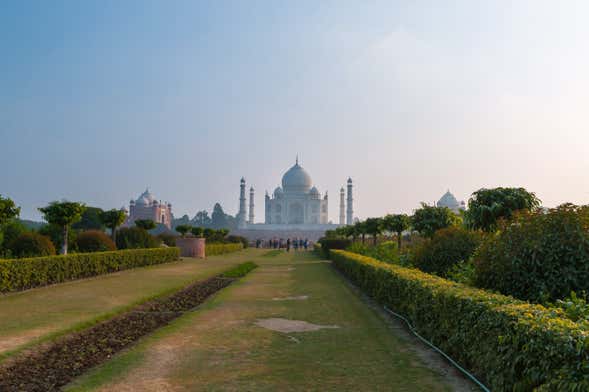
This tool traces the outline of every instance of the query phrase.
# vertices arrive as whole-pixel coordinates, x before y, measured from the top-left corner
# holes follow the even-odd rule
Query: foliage
[[[211,228],[218,229],[225,228],[229,226],[227,217],[219,203],[215,203],[211,217]]]
[[[103,211],[102,209],[94,207],[87,207],[82,214],[80,220],[72,225],[72,229],[79,230],[104,230],[105,226],[101,218]]]
[[[161,233],[156,236],[161,242],[170,247],[175,247],[176,245],[176,236],[172,234],[166,233]]]
[[[227,278],[238,278],[242,277],[246,275],[253,270],[259,266],[253,262],[249,261],[249,262],[242,263],[228,271],[224,272],[221,276]]]
[[[122,228],[117,231],[116,243],[117,249],[131,249],[154,248],[159,246],[159,241],[152,236],[144,229],[137,227],[132,227],[128,228]]]
[[[57,225],[51,224],[44,224],[37,232],[50,238],[56,249],[62,248],[64,241],[64,232],[63,227]],[[69,250],[76,251],[76,241],[78,232],[74,230],[68,230],[67,232],[68,244],[72,244],[69,246]]]
[[[415,249],[413,256],[413,264],[422,271],[445,277],[448,271],[456,264],[462,261],[467,261],[472,255],[482,240],[479,233],[467,230],[459,227],[454,226],[436,231],[432,238],[425,241]]]
[[[534,193],[529,192],[523,188],[500,188],[486,189],[484,188],[474,192],[468,203],[468,210],[465,212],[466,224],[473,229],[481,229],[488,232],[495,230],[499,219],[510,219],[516,211],[523,210],[536,210],[540,205],[540,201]]]
[[[78,234],[76,241],[78,251],[83,253],[96,252],[112,251],[116,250],[115,244],[109,236],[102,231],[96,230],[89,230]]]
[[[431,238],[437,230],[456,225],[459,223],[459,219],[448,207],[440,207],[430,206],[424,203],[421,203],[421,208],[414,211],[414,214],[411,219],[413,228],[425,237]]]
[[[382,226],[382,222],[381,218],[368,218],[364,221],[366,233],[373,236],[373,244],[376,245],[378,236],[382,231],[383,230]]]
[[[6,260],[0,260],[0,292],[17,291],[45,285],[94,276],[126,269],[175,261],[179,258],[179,248],[159,248],[157,249],[147,249],[75,254],[64,256],[53,256]]]
[[[248,239],[242,236],[232,235],[225,237],[225,242],[230,243],[242,243],[244,249],[249,247],[249,243]]]
[[[124,210],[112,209],[107,211],[103,211],[100,215],[100,220],[105,226],[111,230],[112,239],[116,242],[116,230],[119,226],[123,224],[126,218],[126,214]]]
[[[192,227],[191,232],[194,236],[198,238],[202,238],[204,234],[204,230],[203,227]]]
[[[448,271],[446,275],[446,278],[455,282],[464,284],[470,286],[474,286],[475,276],[475,269],[474,265],[471,260],[467,261],[460,261],[452,266]]]
[[[212,220],[209,216],[207,211],[206,210],[202,210],[197,212],[193,220],[193,223],[197,226],[202,227],[206,227],[212,224]]]
[[[67,254],[68,248],[68,241],[69,237],[68,234],[70,225],[80,220],[86,208],[84,204],[75,202],[61,201],[63,202],[54,201],[47,206],[39,209],[38,210],[43,213],[45,219],[49,224],[61,227],[63,232],[61,248],[61,254]]]
[[[411,221],[408,215],[404,214],[399,214],[391,215],[389,214],[382,218],[382,226],[383,230],[391,232],[396,233],[398,242],[397,246],[400,251],[402,242],[402,233],[410,228]]]
[[[350,246],[346,248],[347,251],[371,257],[384,262],[391,263],[399,263],[399,254],[396,242],[388,241],[384,242],[373,246],[368,246],[364,244],[356,242],[351,244]]]
[[[0,226],[2,226],[6,223],[14,218],[18,217],[20,213],[20,208],[15,205],[14,201],[9,198],[5,198],[0,195]]]
[[[10,251],[13,256],[18,258],[29,257],[50,256],[56,254],[56,250],[50,239],[46,236],[33,232],[24,232],[12,241]]]
[[[324,257],[327,257],[331,249],[346,249],[351,245],[351,241],[347,239],[335,239],[323,238],[319,240]]]
[[[186,234],[191,231],[192,227],[189,225],[179,225],[174,229],[179,233],[180,233],[182,237],[185,237]]]
[[[224,229],[217,229],[219,230],[211,229],[204,229],[203,232],[204,236],[207,240],[209,242],[224,242],[225,238],[228,234],[230,230]]]
[[[22,234],[28,231],[26,227],[17,219],[13,219],[5,223],[0,234],[0,249],[4,248],[4,251],[10,250],[11,247],[14,240]]]
[[[484,242],[475,255],[476,278],[475,282],[478,287],[490,289],[525,300],[537,302],[552,301],[563,298],[571,292],[589,291],[589,206],[578,206],[566,204],[546,212],[538,211],[533,212],[523,211],[516,214],[510,222],[504,222],[497,233]]]
[[[137,220],[134,222],[137,227],[145,230],[148,231],[156,228],[156,224],[153,220],[147,219],[139,219],[141,220]]]
[[[589,305],[585,295],[579,296],[573,290],[568,298],[556,301],[556,306],[562,309],[568,318],[576,322],[581,321],[589,321]]]
[[[589,362],[589,327],[564,318],[557,312],[505,296],[458,284],[417,270],[379,262],[371,258],[335,249],[330,255],[336,267],[369,295],[384,305],[408,318],[420,333],[455,359],[487,384],[491,390],[504,391],[530,391],[536,388],[541,391],[580,391],[589,389],[589,367],[580,365]]]
[[[222,243],[205,243],[205,253],[207,257],[217,255],[235,252],[243,249],[243,243],[230,243],[226,244]]]

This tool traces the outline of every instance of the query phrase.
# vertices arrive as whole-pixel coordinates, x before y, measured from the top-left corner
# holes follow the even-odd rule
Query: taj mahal
[[[283,174],[281,186],[276,187],[272,194],[266,192],[264,200],[264,223],[254,223],[255,216],[254,187],[249,188],[249,204],[246,198],[246,182],[243,177],[240,182],[239,210],[237,216],[237,229],[231,233],[244,236],[251,240],[262,239],[295,237],[316,240],[322,236],[326,230],[332,230],[342,225],[353,224],[353,184],[350,177],[347,181],[347,196],[343,186],[340,190],[339,223],[330,223],[328,215],[328,205],[329,199],[327,191],[322,195],[313,183],[310,175],[299,163],[297,158],[295,164]]]

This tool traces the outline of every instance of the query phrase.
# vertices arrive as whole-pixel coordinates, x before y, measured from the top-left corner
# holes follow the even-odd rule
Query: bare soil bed
[[[231,283],[234,279],[218,276],[193,284],[167,297],[150,301],[114,318],[77,333],[71,334],[33,350],[22,353],[0,365],[0,390],[5,392],[20,391],[54,391],[65,385],[88,369],[110,359],[113,354],[130,345],[143,336],[165,325],[185,312],[195,308],[213,294]]]

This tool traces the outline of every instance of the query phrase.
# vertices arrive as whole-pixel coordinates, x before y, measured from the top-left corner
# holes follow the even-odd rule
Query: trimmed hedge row
[[[243,245],[240,241],[239,243],[215,243],[205,244],[205,254],[207,257],[217,255],[235,252],[243,249]]]
[[[562,316],[561,312],[534,305],[505,296],[455,283],[420,271],[380,262],[371,258],[340,250],[331,250],[330,256],[335,266],[373,298],[410,319],[418,331],[483,380],[494,391],[589,391],[589,328],[586,324],[576,323]]]
[[[152,248],[150,249],[137,249],[105,252],[85,253],[55,256],[16,259],[0,260],[0,292],[18,291],[26,289],[104,274],[132,268],[170,262],[179,259],[179,248]]]

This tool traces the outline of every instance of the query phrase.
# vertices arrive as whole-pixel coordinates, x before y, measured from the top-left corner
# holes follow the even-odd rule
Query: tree
[[[68,237],[70,225],[80,220],[86,208],[84,204],[76,202],[61,201],[63,202],[54,201],[44,208],[39,208],[39,211],[44,214],[44,218],[48,223],[62,227],[63,239],[60,253],[66,255],[68,250]]]
[[[204,236],[207,240],[209,239],[215,234],[215,230],[214,230],[210,228],[206,228],[203,230],[203,234]]]
[[[105,226],[101,219],[102,209],[95,207],[86,207],[86,208],[82,215],[80,220],[72,225],[72,229],[81,230],[104,230]]]
[[[189,233],[187,232],[191,231],[192,227],[188,225],[180,225],[175,228],[175,230],[182,235],[181,236],[181,237],[185,237],[186,233]]]
[[[204,234],[204,228],[202,227],[193,227],[191,230],[192,234],[196,237],[198,238],[202,238]]]
[[[432,238],[434,234],[437,230],[455,225],[459,223],[459,219],[448,207],[441,207],[429,206],[425,203],[421,203],[422,207],[419,209],[415,210],[412,219],[413,228],[425,237]]]
[[[228,221],[226,215],[223,210],[220,204],[216,203],[214,206],[213,210],[212,215],[211,227],[215,229],[219,229],[223,228],[228,227]]]
[[[116,229],[123,224],[126,218],[125,210],[112,209],[108,211],[103,211],[100,215],[101,222],[107,227],[111,230],[111,235],[112,241],[116,243]]]
[[[147,219],[140,219],[142,220],[137,220],[134,222],[136,226],[147,231],[154,229],[156,226],[155,222],[153,220]]]
[[[355,231],[361,238],[362,243],[364,244],[365,242],[365,237],[368,232],[367,233],[367,228],[365,220],[360,222],[358,222],[354,225]]]
[[[480,229],[487,232],[495,231],[499,219],[510,219],[516,211],[526,210],[534,212],[540,205],[540,201],[533,192],[529,192],[523,188],[500,188],[487,189],[483,188],[473,193],[468,203],[468,211],[465,212],[467,226],[473,229]]]
[[[14,218],[18,217],[20,213],[20,207],[17,207],[14,202],[9,198],[3,198],[0,194],[0,226],[2,226],[9,221]]]
[[[202,227],[206,227],[212,224],[211,216],[210,218],[206,210],[202,210],[197,212],[193,220],[194,224],[197,226]]]
[[[373,236],[373,243],[376,247],[377,242],[377,238],[378,236],[382,231],[382,222],[380,218],[368,218],[364,221],[366,233]]]
[[[402,233],[410,227],[410,218],[405,214],[397,214],[393,215],[389,214],[384,217],[382,221],[383,229],[391,232],[396,233],[397,237],[398,249],[401,250],[402,240]]]

